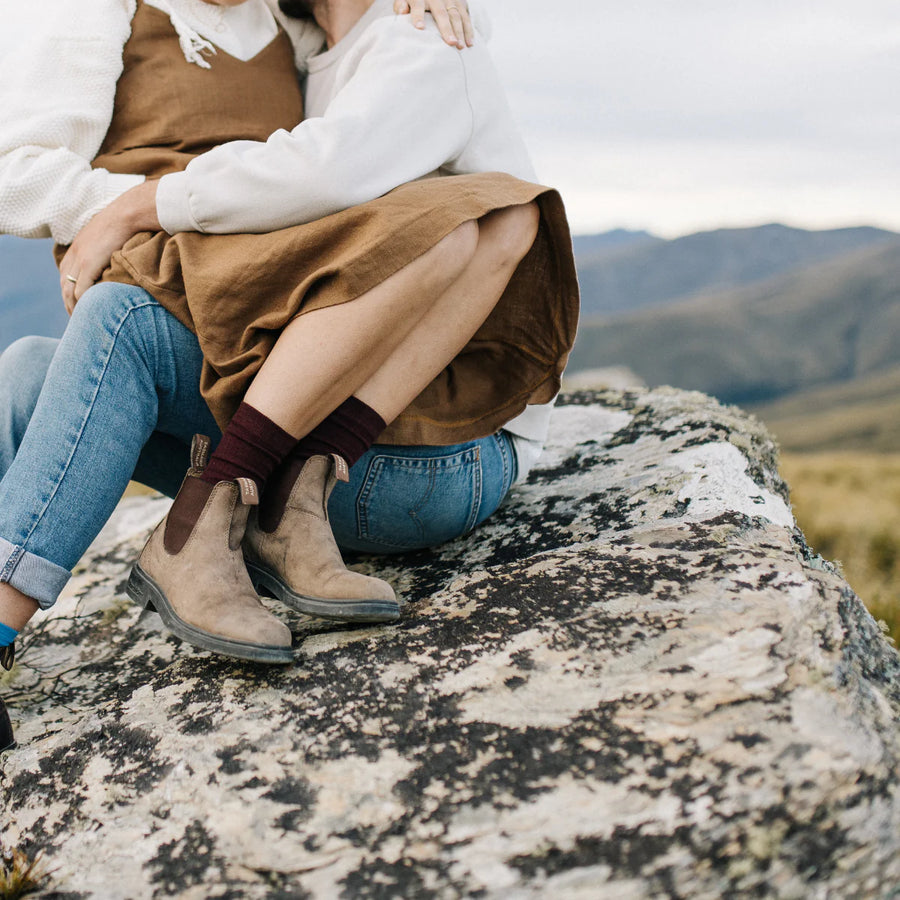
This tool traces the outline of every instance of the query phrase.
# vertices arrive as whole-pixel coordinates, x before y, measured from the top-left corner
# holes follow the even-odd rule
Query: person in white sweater
[[[407,65],[404,31],[394,28],[386,0],[335,1],[316,8],[331,48],[310,61],[306,122],[294,129],[278,131],[267,142],[235,142],[198,157],[184,172],[134,186],[102,212],[56,218],[49,208],[18,233],[52,233],[63,242],[81,230],[60,268],[68,303],[78,302],[74,323],[86,305],[108,326],[110,299],[121,286],[106,283],[86,293],[116,245],[136,229],[264,232],[297,222],[306,222],[376,197],[400,183],[425,176],[496,168],[532,176],[526,153],[513,131],[492,70],[480,50],[438,54],[429,30],[409,50],[417,63]],[[356,454],[347,445],[357,440],[368,457],[364,482],[347,506],[348,518],[360,518],[358,501],[390,454],[367,448],[383,423],[395,416],[483,321],[531,245],[537,228],[536,211],[526,200],[455,229],[387,281],[377,298],[317,311],[317,329],[305,325],[314,315],[302,316],[286,330],[246,396],[252,412],[265,411],[267,437],[316,435],[316,422],[331,423],[297,471],[287,466],[291,485],[299,485],[315,459],[327,459],[334,440],[345,458]],[[497,433],[439,453],[412,446],[392,455],[399,473],[427,459],[427,480],[443,469],[464,467],[468,484],[485,481],[484,498],[463,497],[463,517],[415,536],[350,532],[345,543],[365,549],[406,549],[464,532],[494,510],[517,473],[514,438]],[[133,594],[172,615],[183,636],[201,646],[265,661],[287,662],[286,637],[260,618],[248,597],[238,612],[242,629],[251,618],[250,641],[201,626],[199,638],[187,611],[157,585],[157,575],[138,568]],[[256,560],[258,582],[298,608],[345,619],[382,620],[397,617],[397,602],[386,585],[356,581],[331,598],[268,583],[264,560]],[[247,430],[231,427],[206,472],[200,447],[188,485],[205,482],[201,506],[207,509],[220,485],[229,484],[228,496],[254,506],[254,489],[266,480],[246,465]],[[66,567],[6,537],[0,515],[0,551],[7,550],[0,576],[0,620],[22,622],[23,600],[49,601],[15,588],[16,583],[32,586],[51,575],[59,582]],[[164,344],[189,371],[199,372],[198,352],[186,350],[193,336],[138,287],[130,287],[130,317],[139,308],[157,319],[155,357]],[[54,424],[46,387],[0,489],[0,496],[41,454],[33,450]],[[175,424],[159,430],[153,440],[170,447],[163,434],[183,445],[187,430],[216,431],[201,403],[186,412],[183,384],[173,391]],[[124,176],[89,174],[84,207],[93,210],[130,185]],[[185,26],[181,47],[200,65],[209,49],[196,42],[200,30]],[[533,426],[523,425],[524,438],[539,441],[547,426],[544,408]],[[424,80],[435,86],[452,85],[445,98],[420,93]],[[177,523],[161,530],[156,554],[166,552]],[[68,488],[78,477],[69,469],[53,476]],[[296,359],[301,358],[309,385],[298,385]],[[334,359],[347,349],[345,365],[335,379]],[[188,534],[200,527],[197,511],[189,511]],[[319,503],[329,469],[319,466]],[[159,399],[162,376],[158,370],[150,378]],[[337,416],[351,400],[349,427]],[[149,442],[141,460],[160,459]],[[432,104],[446,113],[421,119]],[[360,403],[363,419],[378,410],[360,434]],[[176,0],[147,0],[160,10]],[[338,559],[329,577],[345,577]],[[401,143],[381,141],[393,128]],[[220,10],[224,21],[243,6]],[[110,430],[109,422],[97,421],[97,434]],[[153,425],[166,418],[160,401]],[[366,141],[375,153],[354,153]],[[487,472],[488,449],[497,463]],[[58,355],[53,366],[73,365]],[[172,380],[185,380],[184,373],[168,373]],[[177,500],[168,524],[179,517]],[[412,314],[416,322],[397,329]],[[291,505],[282,497],[281,516]],[[441,489],[444,502],[454,491]]]

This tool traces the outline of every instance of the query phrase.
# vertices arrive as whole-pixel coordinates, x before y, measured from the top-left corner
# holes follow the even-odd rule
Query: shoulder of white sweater
[[[0,93],[3,97],[3,106],[7,112],[22,110],[29,116],[35,103],[42,109],[55,107],[57,94],[61,98],[84,90],[84,81],[79,74],[86,66],[93,72],[109,72],[115,81],[121,68],[122,49],[131,32],[131,24],[136,8],[136,0],[50,0],[49,8],[44,2],[31,4],[24,24],[16,26],[22,37],[0,56]],[[4,28],[3,15],[0,11],[0,29]],[[84,102],[90,104],[92,96],[84,96]]]
[[[121,48],[129,35],[137,0],[43,0],[17,10],[15,22],[16,41],[7,43],[0,54],[0,89],[16,84],[16,91],[24,87],[29,93],[46,89],[46,77],[78,65],[80,54],[121,56]],[[8,29],[4,13],[0,11],[0,31]]]
[[[424,43],[434,48],[456,53],[464,56],[466,51],[452,47],[445,42],[431,14],[425,15],[425,29],[420,29],[413,26],[408,15],[395,15],[390,4],[384,1],[381,10],[381,14],[370,23],[363,33],[372,36],[380,34],[400,35],[408,43]],[[472,9],[474,27],[476,34],[475,47],[485,43],[489,40],[491,31],[489,19],[480,6]]]
[[[30,122],[51,110],[69,111],[75,99],[83,116],[84,108],[92,110],[99,79],[105,83],[111,78],[113,86],[121,71],[122,49],[131,32],[131,24],[136,8],[136,0],[52,0],[49,10],[43,3],[32,3],[24,25],[17,26],[22,38],[0,55],[0,105],[9,116],[0,128],[0,134],[20,141]],[[0,29],[4,28],[3,15],[0,11]]]
[[[299,72],[306,73],[310,58],[321,52],[325,43],[325,34],[313,21],[301,20],[287,16],[281,11],[277,0],[264,0],[275,18],[286,32],[294,48],[295,62]],[[490,39],[492,28],[490,19],[482,3],[470,3],[469,6],[478,39],[486,41]],[[392,11],[383,17],[386,21],[398,19],[415,32],[422,33],[417,29],[413,28],[407,16],[395,16]],[[426,29],[437,33],[437,29],[429,15],[425,18],[428,24]]]
[[[433,18],[429,13],[425,17],[425,29],[413,28],[408,15],[398,16],[393,13],[392,4],[386,0],[374,0],[382,5],[382,14],[379,21],[393,21],[404,24],[418,34],[426,33],[437,37],[441,43],[447,46],[440,33]],[[475,47],[480,42],[488,42],[492,35],[492,23],[483,2],[468,2],[469,10],[476,38]]]
[[[353,68],[355,59],[370,55],[375,78],[390,71],[393,82],[402,84],[403,102],[422,110],[441,111],[443,115],[455,114],[459,120],[469,123],[470,130],[454,153],[443,162],[443,171],[453,174],[484,171],[503,171],[528,181],[536,180],[535,170],[516,123],[486,41],[479,34],[473,47],[459,50],[446,44],[430,16],[426,18],[425,30],[414,29],[406,17],[384,15],[367,26],[341,64]]]
[[[356,27],[335,46],[313,57],[309,62],[308,115],[346,114],[349,105],[375,105],[381,110],[386,103],[402,103],[407,111],[422,110],[421,102],[429,102],[428,109],[436,112],[442,103],[454,105],[457,116],[465,103],[465,69],[460,51],[446,44],[431,21],[424,30],[414,28],[408,16],[395,16],[389,4],[379,2]],[[324,94],[318,96],[319,84],[327,85]]]
[[[340,43],[333,49],[315,57],[310,62],[310,72],[335,63],[342,67],[336,81],[341,86],[362,66],[382,83],[402,79],[405,97],[414,94],[428,94],[438,103],[443,95],[463,98],[465,94],[458,91],[465,85],[465,71],[468,63],[467,54],[486,52],[482,46],[463,51],[446,44],[431,17],[426,15],[426,26],[423,30],[413,27],[408,16],[397,16],[390,10],[372,19],[358,34],[349,36],[351,43],[343,49]],[[380,8],[389,10],[391,5],[382,3]]]
[[[22,37],[19,47],[46,40],[101,40],[108,34],[115,31],[124,23],[130,24],[136,11],[136,0],[48,0],[29,4],[25,17],[25,24],[19,28]],[[0,12],[0,21],[4,18]]]

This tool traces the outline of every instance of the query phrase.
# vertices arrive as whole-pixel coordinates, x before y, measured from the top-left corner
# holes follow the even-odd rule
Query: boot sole
[[[292,649],[279,646],[254,644],[217,636],[189,624],[179,617],[158,585],[136,563],[132,569],[126,588],[127,594],[139,607],[158,612],[164,624],[179,638],[199,648],[227,656],[249,661],[274,664],[288,664],[293,662]]]
[[[4,702],[0,699],[0,754],[15,747],[16,743],[7,710]]]
[[[247,561],[246,566],[252,582],[258,593],[263,593],[273,597],[296,611],[328,620],[357,623],[381,623],[398,621],[400,615],[399,603],[393,601],[366,599],[336,599],[318,598],[296,593],[272,572],[258,565]]]

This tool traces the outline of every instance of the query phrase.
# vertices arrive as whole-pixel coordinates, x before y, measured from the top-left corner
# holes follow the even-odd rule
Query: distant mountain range
[[[796,392],[772,403],[750,408],[777,436],[782,448],[793,451],[865,451],[883,453],[900,453],[900,365],[884,371],[864,376],[845,382]]]
[[[575,236],[574,243],[582,294],[582,321],[589,322],[593,317],[665,305],[702,293],[718,292],[758,282],[864,248],[900,240],[900,235],[869,227],[821,231],[806,231],[779,225],[768,225],[755,228],[727,229],[699,233],[668,241],[644,231],[614,230],[595,235]],[[23,334],[37,333],[58,336],[68,321],[59,298],[57,275],[51,256],[51,242],[0,236],[0,350]]]
[[[841,254],[836,258],[729,291],[707,293],[661,307],[582,323],[569,370],[626,364],[650,384],[666,383],[705,391],[731,402],[746,404],[768,402],[795,392],[836,385],[884,372],[900,363],[900,239],[892,236],[868,248]]]
[[[627,250],[631,250],[657,243],[664,243],[664,240],[646,231],[633,231],[622,229],[616,229],[598,234],[588,235],[574,235],[573,240],[574,251],[581,270],[585,271],[595,263]]]
[[[664,305],[702,293],[719,292],[751,284],[845,255],[854,251],[898,241],[900,236],[891,232],[869,227],[809,231],[772,224],[753,228],[727,229],[698,233],[672,240],[663,240],[643,232],[610,232],[600,236],[576,238],[575,248],[582,293],[583,319],[588,320],[595,316]]]

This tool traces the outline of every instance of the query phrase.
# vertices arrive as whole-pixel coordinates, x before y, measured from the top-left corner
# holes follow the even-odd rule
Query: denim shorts
[[[516,478],[516,458],[512,440],[505,431],[485,438],[451,446],[410,446],[374,445],[351,469],[349,483],[337,483],[329,503],[329,514],[336,539],[342,549],[373,553],[397,553],[434,546],[467,533],[495,511]]]

